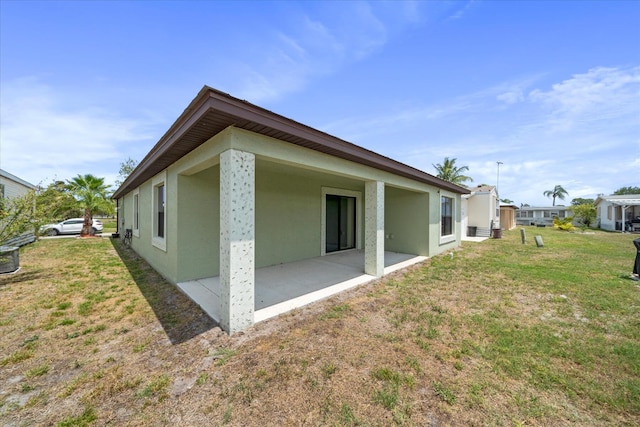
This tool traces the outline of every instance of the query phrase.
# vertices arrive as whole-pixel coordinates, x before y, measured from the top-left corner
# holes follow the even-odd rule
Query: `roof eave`
[[[206,86],[204,86],[190,104],[112,196],[115,199],[132,190],[169,166],[172,162],[165,165],[161,160],[165,159],[166,163],[172,158],[169,154],[179,140],[211,111],[233,117],[236,121],[230,120],[227,126],[231,126],[238,122],[248,122],[268,129],[286,134],[289,139],[306,141],[303,146],[348,160],[353,161],[457,193],[462,194],[470,194],[468,189],[446,181],[404,164],[295,121]],[[197,144],[189,149],[196,149]],[[216,132],[208,136],[213,137]]]

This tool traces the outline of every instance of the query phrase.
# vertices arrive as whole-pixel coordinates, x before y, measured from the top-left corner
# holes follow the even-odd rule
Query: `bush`
[[[35,215],[35,193],[32,191],[23,196],[11,198],[0,198],[0,246],[11,239],[28,232],[35,232],[38,226]]]
[[[574,230],[575,227],[574,227],[572,223],[573,221],[573,217],[566,217],[563,219],[556,217],[553,220],[553,224],[554,228],[557,228],[561,230],[568,231]]]
[[[577,221],[585,227],[589,227],[593,223],[594,223],[597,217],[597,212],[596,207],[592,204],[586,204],[576,205],[570,208],[575,217]]]

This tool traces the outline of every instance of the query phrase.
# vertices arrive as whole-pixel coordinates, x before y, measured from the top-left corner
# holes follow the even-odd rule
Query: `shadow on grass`
[[[44,279],[52,275],[43,269],[37,269],[25,270],[23,267],[14,272],[0,274],[0,288],[12,284],[17,284],[17,283],[33,281],[40,279]]]
[[[179,344],[220,325],[213,320],[197,305],[161,276],[143,259],[131,249],[127,247],[118,239],[111,238],[111,243],[130,273],[136,284],[149,304],[172,344]]]

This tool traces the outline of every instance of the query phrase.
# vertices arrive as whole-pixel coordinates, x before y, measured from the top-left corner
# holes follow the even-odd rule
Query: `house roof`
[[[36,186],[2,169],[0,169],[0,176],[13,181],[31,189],[36,189]]]
[[[603,201],[606,201],[612,204],[619,205],[636,206],[640,205],[640,194],[630,194],[628,195],[617,195],[603,196],[599,196],[594,203],[596,205]]]
[[[134,189],[229,126],[233,126],[347,160],[355,162],[421,182],[429,184],[461,194],[468,194],[469,190],[399,162],[277,114],[270,111],[207,86],[204,86],[192,102],[116,191],[112,198],[117,198]]]
[[[475,187],[466,187],[472,192],[490,192],[494,190],[495,188],[495,186],[487,185],[479,185]]]

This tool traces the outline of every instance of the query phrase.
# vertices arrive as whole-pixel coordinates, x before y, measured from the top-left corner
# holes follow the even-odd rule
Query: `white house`
[[[9,199],[17,197],[21,197],[36,189],[36,186],[0,168],[0,198],[5,198]],[[4,243],[8,246],[21,246],[35,241],[35,235],[32,233],[26,233],[20,236],[17,236]]]
[[[470,194],[462,195],[462,209],[461,213],[462,219],[462,231],[465,237],[490,237],[493,229],[501,227],[500,222],[500,209],[498,195],[495,186],[485,185],[480,185],[473,188],[469,188]]]
[[[597,221],[599,228],[610,231],[623,230],[623,222],[625,231],[640,231],[640,194],[633,194],[629,195],[619,195],[599,196],[594,203],[597,208]]]
[[[0,168],[0,198],[9,198],[24,196],[30,191],[35,189],[37,187],[20,178]]]
[[[572,215],[570,211],[571,206],[557,205],[556,206],[546,207],[520,206],[520,209],[516,213],[516,219],[517,225],[553,225],[553,218],[565,219],[564,218]]]

